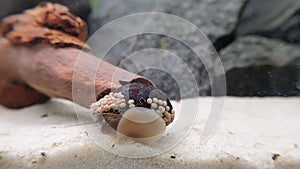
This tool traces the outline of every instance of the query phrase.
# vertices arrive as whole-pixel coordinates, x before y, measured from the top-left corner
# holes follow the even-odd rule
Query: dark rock
[[[300,46],[289,44],[279,40],[271,39],[255,36],[249,36],[245,37],[241,37],[225,49],[221,51],[221,58],[226,72],[227,90],[228,95],[243,96],[294,96],[300,94]]]
[[[208,75],[206,70],[200,58],[193,53],[189,48],[180,42],[168,37],[161,35],[146,35],[144,36],[139,36],[136,41],[136,45],[134,46],[134,50],[126,54],[130,55],[133,51],[138,51],[149,48],[165,48],[166,51],[169,51],[177,55],[175,56],[170,53],[152,50],[140,52],[132,55],[122,60],[119,66],[127,70],[133,71],[152,80],[157,87],[165,92],[170,99],[177,99],[191,97],[195,97],[199,95],[208,95],[210,90],[210,83]],[[194,87],[195,83],[199,84],[199,91],[195,90]],[[112,58],[117,55],[115,54],[109,54],[106,58]],[[189,68],[192,73],[193,74],[189,74]],[[168,46],[167,49],[162,45]],[[178,59],[182,59],[181,63]],[[154,42],[160,42],[158,43],[152,43]],[[151,69],[152,66],[155,69]],[[150,67],[150,69],[146,68]],[[136,71],[141,70],[143,71]]]
[[[265,36],[275,38],[279,38],[286,41],[291,43],[295,43],[300,44],[300,6],[298,10],[292,17],[291,17],[287,20],[280,26],[270,33],[265,33]]]
[[[153,81],[158,88],[165,92],[170,99],[178,99],[190,97],[195,97],[199,95],[208,95],[210,91],[210,80],[207,71],[199,57],[191,50],[181,42],[162,35],[144,34],[146,35],[140,35],[123,40],[122,42],[111,49],[103,59],[104,60],[125,69],[139,74],[148,78]],[[162,50],[155,50],[158,49],[163,49],[170,52],[162,52]],[[198,90],[195,89],[195,85],[198,85]],[[130,44],[128,43],[134,41],[134,43]],[[176,56],[172,55],[171,53],[175,54]],[[150,51],[146,50],[150,48]],[[152,50],[153,48],[157,49]],[[91,45],[93,49],[93,45]]]
[[[193,32],[182,33],[186,39],[194,42],[194,47],[203,49],[202,54],[206,57],[212,58],[210,62],[205,64],[202,61],[188,46],[178,40],[163,35],[145,34],[131,37],[124,39],[113,47],[103,59],[130,71],[138,73],[149,78],[155,83],[157,87],[164,91],[170,99],[177,99],[189,97],[194,97],[200,95],[210,95],[210,87],[211,83],[207,71],[213,71],[216,57],[211,45],[209,41],[201,37],[195,36]],[[195,25],[205,33],[212,42],[216,42],[218,38],[229,35],[234,31],[239,12],[245,0],[230,0],[226,1],[212,0],[188,0],[184,1],[180,0],[167,0],[147,1],[125,0],[102,0],[98,10],[94,11],[89,19],[90,34],[96,31],[102,26],[120,17],[130,14],[141,12],[162,12],[175,15],[186,19]],[[183,66],[173,66],[179,63],[173,59],[166,61],[168,63],[161,66],[169,70],[168,72],[156,69],[139,70],[150,65],[160,65],[165,58],[148,59],[145,53],[140,53],[140,58],[135,58],[135,63],[130,59],[125,58],[135,52],[149,48],[153,48],[162,49],[171,52],[180,58],[187,66],[194,76],[194,80],[188,80],[189,76]],[[105,38],[95,38],[89,42],[96,54],[99,52],[96,44],[103,43],[114,34],[112,30]],[[191,87],[195,81],[199,88],[199,91],[196,91]],[[176,23],[170,23],[173,28],[177,27]],[[148,21],[149,25],[155,25],[150,22],[159,22],[157,21]],[[171,54],[165,53],[167,58]],[[139,20],[135,23],[138,27]],[[173,76],[181,77],[179,79]],[[165,54],[157,54],[162,56]],[[181,86],[183,83],[186,85]]]
[[[5,1],[5,3],[1,3],[0,10],[0,19],[2,20],[3,17],[13,14],[21,13],[25,10],[31,8],[32,8],[37,5],[41,2],[44,2],[40,0],[28,0],[24,1],[16,0],[11,0],[9,1]],[[68,7],[69,9],[74,15],[79,16],[83,19],[86,20],[88,15],[89,15],[91,8],[90,10],[89,0],[47,0],[47,2],[59,3]]]
[[[81,17],[83,20],[87,21],[87,18],[91,11],[90,3],[88,2],[91,0],[47,0],[48,2],[59,3],[63,5],[64,5],[69,8],[70,12],[77,16]]]
[[[213,0],[164,0],[148,1],[126,0],[102,0],[98,10],[94,11],[93,12],[90,17],[90,32],[92,33],[96,31],[102,26],[114,20],[126,15],[142,12],[162,12],[175,15],[183,18],[191,22],[200,29],[205,32],[211,41],[214,41],[218,38],[230,34],[235,28],[240,10],[246,0],[229,0],[225,1]]]
[[[237,35],[239,36],[247,34],[256,34],[265,36],[271,38],[278,38],[291,43],[300,43],[300,0],[289,0],[285,1],[281,0],[263,0],[265,1],[257,0],[249,0],[242,13],[237,27]]]
[[[296,96],[300,94],[299,81],[298,77],[300,69],[293,66],[277,67],[270,66],[264,65],[266,66],[259,66],[257,67],[253,66],[246,68],[235,68],[227,72],[226,78],[227,80],[227,94],[233,96]]]
[[[34,7],[37,3],[39,1],[35,0],[29,0],[23,1],[15,0],[11,0],[9,1],[1,2],[0,11],[0,18],[2,21],[2,18],[9,15],[18,13],[22,13],[23,11],[23,10]]]

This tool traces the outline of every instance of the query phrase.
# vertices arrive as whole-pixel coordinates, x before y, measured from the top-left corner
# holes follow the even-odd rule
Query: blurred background
[[[139,12],[162,12],[175,15],[186,19],[195,25],[205,33],[219,54],[226,73],[227,89],[227,95],[234,96],[257,96],[261,97],[268,96],[300,96],[300,0],[294,0],[183,0],[65,0],[49,0],[49,2],[56,2],[69,7],[70,11],[84,19],[87,23],[89,28],[89,35],[91,35],[104,25],[122,16]],[[193,72],[199,87],[199,96],[207,96],[211,95],[210,86],[210,81],[206,69],[202,63],[189,48],[177,40],[161,35],[145,35],[139,35],[125,39],[112,48],[105,60],[115,65],[131,71],[132,67],[129,62],[127,65],[120,65],[121,59],[136,51],[147,48],[159,48],[171,51],[182,58]],[[186,89],[181,96],[176,81],[166,72],[148,69],[138,73],[149,78],[172,99],[177,99],[190,97],[195,94]],[[13,14],[20,13],[24,10],[35,6],[42,1],[36,0],[25,0],[27,1],[13,0],[7,1],[1,0],[0,13],[0,18]]]

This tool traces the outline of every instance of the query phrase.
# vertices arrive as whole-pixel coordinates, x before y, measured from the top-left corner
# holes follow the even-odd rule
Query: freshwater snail
[[[151,144],[164,132],[166,127],[173,121],[175,116],[175,112],[169,100],[164,93],[160,90],[152,86],[142,83],[133,83],[124,85],[114,91],[110,92],[110,93],[91,105],[90,108],[92,110],[94,118],[97,121],[103,119],[102,116],[112,130],[117,131],[117,137],[124,135],[133,138],[139,142],[147,144]]]

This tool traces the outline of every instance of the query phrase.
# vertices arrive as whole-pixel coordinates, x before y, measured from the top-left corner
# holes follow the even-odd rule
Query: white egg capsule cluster
[[[112,93],[110,93],[91,105],[90,108],[92,111],[94,116],[97,117],[99,114],[104,113],[109,113],[107,112],[114,113],[118,113],[119,108],[120,109],[124,109],[125,111],[126,105],[127,107],[126,101],[123,94],[120,93],[122,92],[114,93],[110,92]]]
[[[174,119],[175,115],[175,111],[173,109],[172,111],[169,105],[168,107],[167,101],[158,99],[159,98],[149,98],[148,97],[147,102],[150,106],[150,109],[153,109],[159,116],[163,118],[166,123],[166,125],[170,124]]]
[[[94,103],[90,107],[92,111],[95,118],[96,119],[102,113],[113,113],[120,114],[120,113],[125,111],[126,109],[136,107],[135,101],[133,99],[129,99],[127,102],[124,96],[121,92],[115,93],[111,92],[110,94],[105,96],[98,101]],[[171,109],[166,100],[161,100],[157,98],[147,98],[146,102],[150,106],[146,106],[153,110],[165,121],[166,125],[169,125],[174,119],[175,115],[175,111]]]

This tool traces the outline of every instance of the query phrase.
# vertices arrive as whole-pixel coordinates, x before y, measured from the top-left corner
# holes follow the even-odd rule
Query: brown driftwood
[[[152,85],[152,82],[142,77],[116,67],[108,63],[103,61],[98,65],[99,59],[88,52],[91,49],[84,43],[87,33],[87,28],[85,22],[70,13],[66,7],[56,4],[44,3],[33,9],[25,11],[24,14],[11,16],[4,19],[0,26],[0,104],[10,108],[19,108],[47,101],[51,97],[56,97],[75,101],[79,104],[88,107],[95,99],[95,94],[98,99],[109,93],[110,91],[120,87],[123,83],[138,82],[148,83]],[[80,53],[84,59],[76,70],[77,79],[72,79],[76,62]],[[72,93],[72,84],[77,83],[78,89],[77,98],[74,100]],[[96,66],[99,71],[94,72]]]

